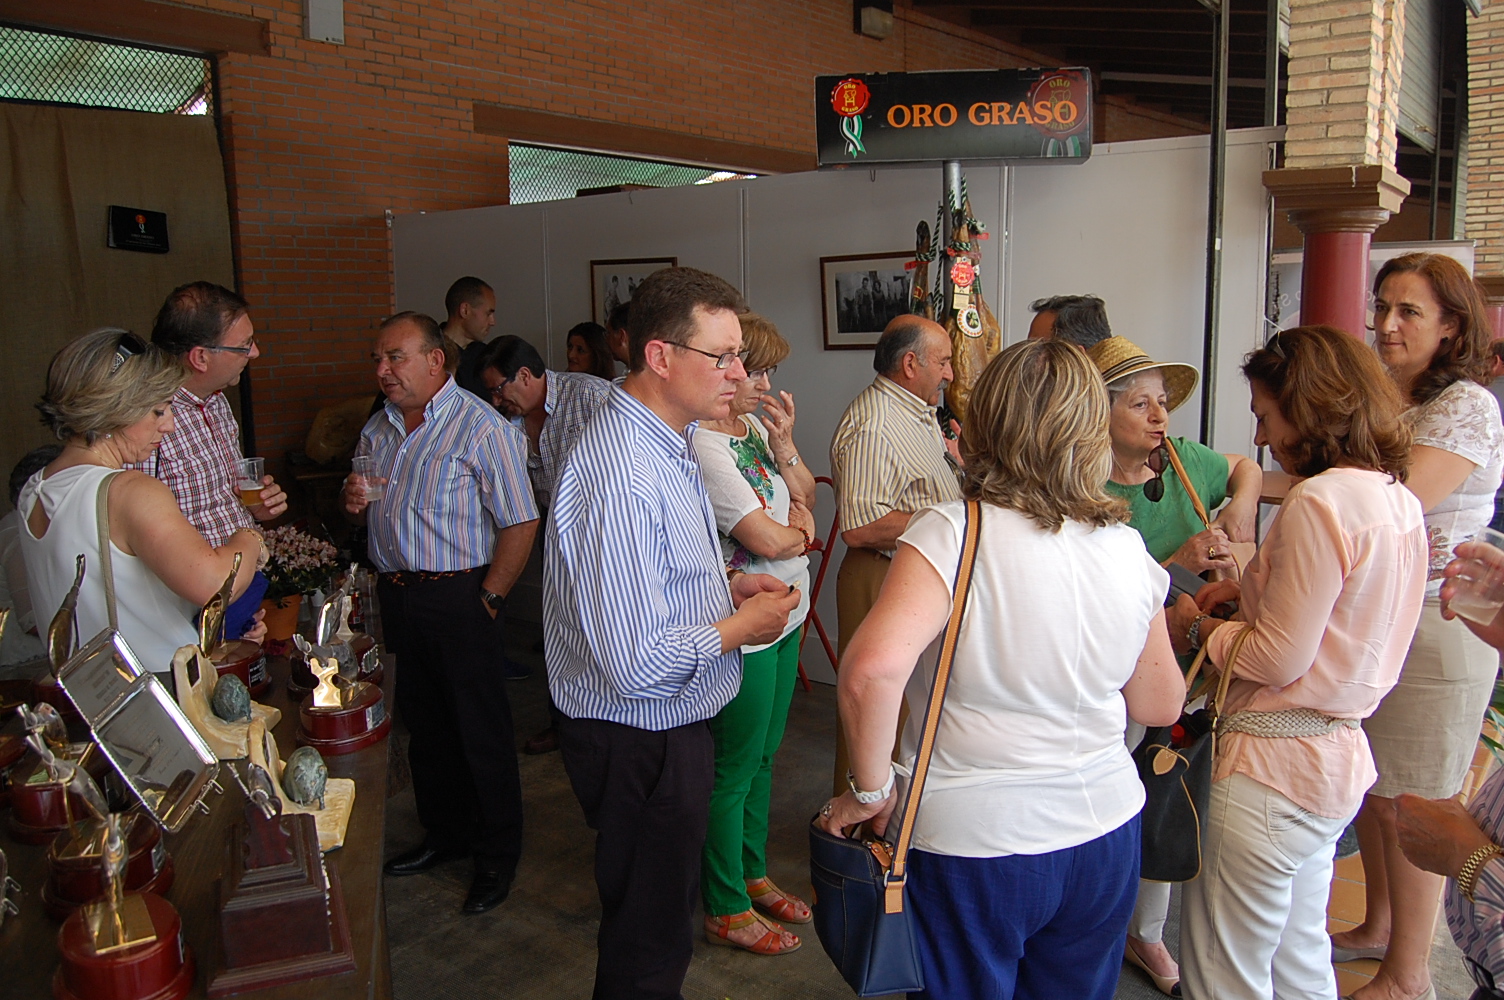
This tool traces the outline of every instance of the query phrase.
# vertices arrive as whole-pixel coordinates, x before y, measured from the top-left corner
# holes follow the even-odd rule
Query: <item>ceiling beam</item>
[[[267,20],[144,0],[33,0],[0,0],[0,22],[33,29],[50,30],[201,54],[236,52],[254,55],[270,55]]]

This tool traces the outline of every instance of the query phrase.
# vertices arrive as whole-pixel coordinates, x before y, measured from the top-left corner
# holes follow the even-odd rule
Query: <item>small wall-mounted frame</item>
[[[639,283],[650,274],[663,268],[677,266],[677,257],[594,260],[590,262],[592,296],[592,316],[595,322],[605,327],[610,313],[619,305],[631,300]]]
[[[912,251],[820,257],[825,350],[852,349],[861,350],[874,348],[886,324],[897,316],[910,312],[910,272],[906,265],[915,258]]]

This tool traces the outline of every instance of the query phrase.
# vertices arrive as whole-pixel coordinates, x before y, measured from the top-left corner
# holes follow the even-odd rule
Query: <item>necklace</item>
[[[1115,453],[1111,453],[1111,459],[1113,468],[1115,472],[1120,478],[1116,480],[1123,485],[1140,485],[1132,479],[1133,473],[1123,467],[1119,462]],[[1146,461],[1140,464],[1140,468],[1149,468]]]

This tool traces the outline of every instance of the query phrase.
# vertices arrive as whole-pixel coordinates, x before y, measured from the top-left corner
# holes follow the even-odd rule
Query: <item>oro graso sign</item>
[[[1083,68],[871,74],[817,77],[815,103],[819,162],[820,166],[950,160],[1052,160],[1077,163],[1090,156],[1092,129],[1092,89],[1089,69]]]

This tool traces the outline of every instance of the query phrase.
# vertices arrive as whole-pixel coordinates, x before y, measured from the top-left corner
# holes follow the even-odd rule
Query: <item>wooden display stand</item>
[[[213,997],[353,971],[356,967],[342,889],[337,873],[324,865],[313,817],[299,814],[266,817],[258,806],[247,802],[243,819],[232,832],[228,872],[220,887],[219,952],[207,993]]]
[[[38,845],[48,843],[70,826],[70,821],[90,815],[86,806],[74,796],[70,798],[66,785],[49,777],[42,761],[33,754],[13,767],[11,774],[11,814],[8,818],[9,833],[20,843]],[[76,762],[92,774],[98,767],[91,745],[75,745],[76,756],[68,754],[60,755]]]
[[[338,665],[335,660],[310,657],[309,666],[318,679],[318,687],[304,699],[299,708],[298,744],[312,746],[326,757],[357,752],[386,738],[391,726],[381,689],[373,684],[357,681],[347,686],[336,686]]]

